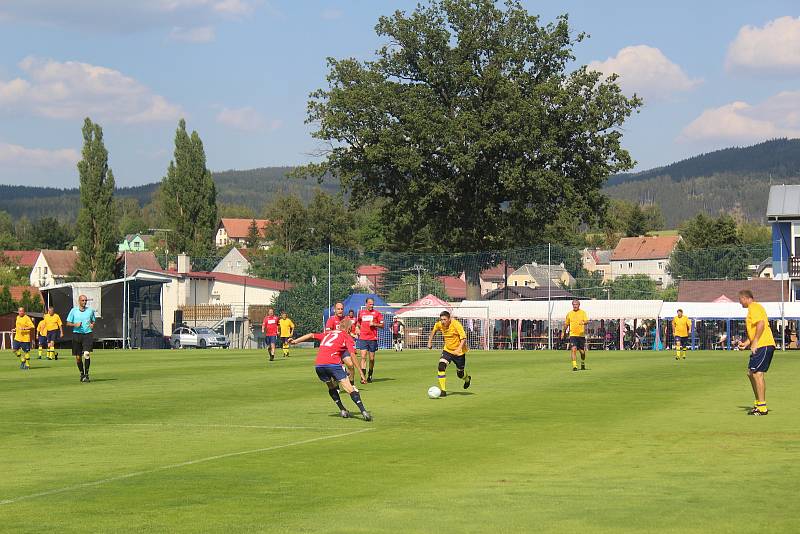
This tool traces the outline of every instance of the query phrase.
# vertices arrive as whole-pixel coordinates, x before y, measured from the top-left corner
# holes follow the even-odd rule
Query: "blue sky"
[[[411,11],[417,2],[372,0],[271,0],[6,0],[0,1],[0,183],[76,187],[83,116],[89,115],[103,126],[117,185],[136,185],[161,180],[171,156],[174,132],[179,116],[202,135],[211,170],[297,164],[309,161],[316,145],[304,120],[308,93],[324,85],[326,56],[368,59],[381,42],[373,32],[378,17],[398,9]],[[750,144],[775,136],[800,137],[800,5],[795,1],[709,0],[704,2],[677,0],[657,6],[642,1],[525,1],[524,6],[547,21],[568,12],[573,29],[592,35],[576,49],[577,61],[602,71],[620,73],[624,90],[641,94],[647,102],[642,110],[625,125],[625,145],[643,170],[716,148]]]

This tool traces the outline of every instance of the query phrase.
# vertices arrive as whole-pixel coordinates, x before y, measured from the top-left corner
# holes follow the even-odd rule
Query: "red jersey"
[[[325,330],[336,330],[339,324],[345,317],[339,317],[335,315],[330,316],[325,325]]]
[[[360,325],[359,340],[378,340],[378,329],[374,324],[383,322],[383,316],[379,311],[375,310],[369,311],[365,309],[359,311],[357,321]]]
[[[274,316],[265,316],[264,320],[262,325],[265,336],[278,336],[279,317],[272,315]]]
[[[334,365],[341,364],[342,360],[342,354],[347,351],[350,355],[355,354],[355,349],[354,342],[351,336],[344,332],[336,330],[323,333],[315,333],[314,338],[320,341],[320,345],[317,356],[315,361],[315,365]]]

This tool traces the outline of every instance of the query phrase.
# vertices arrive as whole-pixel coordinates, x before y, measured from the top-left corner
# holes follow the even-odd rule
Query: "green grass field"
[[[451,367],[448,399],[429,400],[425,390],[435,383],[435,352],[380,352],[375,383],[362,387],[362,396],[375,421],[341,420],[323,385],[314,376],[312,350],[295,350],[291,359],[268,363],[258,351],[186,351],[97,351],[92,362],[93,383],[81,384],[72,358],[51,362],[35,360],[31,372],[20,371],[8,353],[0,373],[0,530],[18,532],[422,532],[799,532],[800,520],[795,499],[800,488],[800,353],[777,353],[768,380],[769,417],[747,417],[753,398],[744,372],[747,356],[741,352],[700,352],[678,363],[667,352],[593,352],[586,372],[571,372],[565,352],[472,352],[469,357],[474,386],[464,393]]]

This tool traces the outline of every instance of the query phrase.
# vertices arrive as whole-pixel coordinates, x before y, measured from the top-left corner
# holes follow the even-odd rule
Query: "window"
[[[628,268],[631,269],[633,268],[633,263],[631,262],[628,263]]]
[[[664,263],[662,262],[658,262],[658,268],[659,270],[663,270],[664,266]]]

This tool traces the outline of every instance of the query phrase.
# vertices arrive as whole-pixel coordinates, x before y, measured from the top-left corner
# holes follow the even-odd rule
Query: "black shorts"
[[[569,336],[569,343],[570,347],[574,347],[579,350],[585,350],[586,344],[586,338],[582,336]]]
[[[676,336],[675,338],[676,342],[679,342],[681,347],[690,348],[691,348],[690,338],[687,336]]]
[[[462,370],[465,368],[466,360],[465,355],[460,356],[454,355],[446,351],[442,351],[441,359],[445,360],[449,363],[454,363],[458,369]]]
[[[57,341],[59,338],[60,331],[56,329],[57,330],[49,330],[46,337],[48,342],[52,341],[53,342]]]
[[[289,339],[291,339],[291,337],[281,337],[281,347],[284,348],[289,348],[290,346],[290,344],[288,342]]]
[[[396,341],[400,339],[401,338],[401,334],[398,333],[396,334],[393,333],[393,340]]]
[[[92,352],[93,344],[93,333],[73,333],[72,348],[72,354],[75,356],[79,356],[86,352]]]

